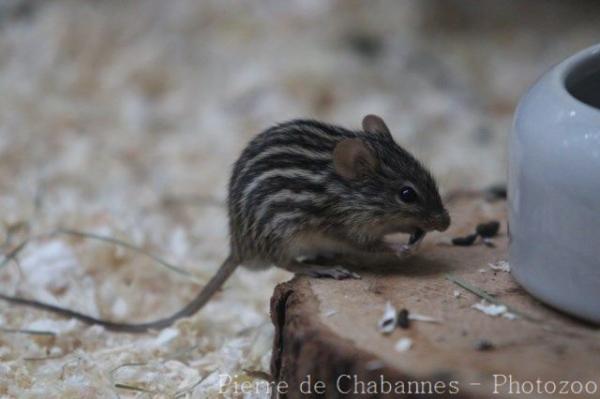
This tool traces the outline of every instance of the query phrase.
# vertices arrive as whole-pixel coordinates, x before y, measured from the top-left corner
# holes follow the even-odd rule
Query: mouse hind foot
[[[332,278],[337,280],[350,279],[361,279],[360,275],[341,266],[329,266],[325,267],[321,266],[309,266],[308,270],[301,272],[303,274],[318,278]]]
[[[337,280],[350,279],[361,279],[360,275],[339,265],[317,265],[300,263],[296,263],[285,268],[295,273],[317,278],[332,278]]]

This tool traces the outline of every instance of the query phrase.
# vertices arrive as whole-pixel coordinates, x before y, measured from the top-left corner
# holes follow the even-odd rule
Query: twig
[[[185,387],[175,393],[175,398],[178,398],[185,394],[186,394],[192,391],[206,379],[206,376],[202,377],[198,380],[198,381],[191,385],[187,387]]]
[[[59,228],[49,233],[31,236],[23,242],[8,255],[7,258],[14,258],[19,251],[31,240],[46,237],[51,237],[57,234],[66,234],[86,238],[95,239],[124,247],[146,256],[173,271],[195,280],[194,276],[190,273],[171,264],[154,255],[143,250],[131,244],[116,239],[112,237],[98,235],[93,233],[82,232],[76,230]],[[131,325],[98,318],[81,313],[77,311],[43,302],[4,294],[0,292],[0,299],[10,302],[30,306],[39,309],[53,312],[68,317],[74,318],[88,324],[99,324],[109,329],[122,330],[120,331],[129,330],[131,333]],[[150,325],[142,323],[137,326]],[[140,332],[146,328],[143,328]]]
[[[508,311],[521,317],[529,321],[535,322],[539,322],[540,320],[528,314],[518,310],[504,303],[482,289],[474,286],[459,278],[451,275],[446,275],[446,279],[447,279],[462,288],[484,299],[493,304],[505,306]]]
[[[89,239],[93,239],[109,243],[126,248],[147,257],[174,272],[196,280],[195,276],[191,273],[151,253],[146,251],[141,248],[127,242],[108,236],[104,236],[93,233],[85,232],[72,229],[59,228],[53,231],[30,237],[24,240],[6,255],[0,263],[0,269],[4,266],[21,252],[30,241],[38,239],[51,237],[57,234],[69,235]]]
[[[446,275],[446,278],[460,287],[492,303],[499,304],[497,299],[493,295],[488,293],[484,290],[471,285],[463,280],[462,280],[457,277],[450,275]]]
[[[0,331],[5,333],[24,334],[34,335],[45,336],[56,336],[56,333],[55,333],[51,331],[40,330],[18,329],[0,327]]]
[[[270,382],[273,381],[273,377],[268,373],[261,370],[260,370],[243,369],[244,373],[245,373],[250,377],[257,379],[259,379]]]
[[[137,363],[125,363],[118,366],[114,368],[110,371],[110,375],[112,379],[113,378],[115,373],[122,368],[129,367],[138,367],[147,365],[147,363],[143,363],[139,362]]]
[[[146,393],[150,394],[155,392],[148,390],[143,388],[125,384],[119,383],[117,383],[113,386],[116,388],[124,389],[129,390]]]
[[[25,361],[39,361],[54,360],[63,358],[67,355],[65,352],[65,354],[49,356],[39,357],[26,357],[22,359]]]
[[[144,366],[148,363],[124,363],[112,369],[109,374],[109,377],[112,382],[114,387],[117,388],[146,393],[151,394],[153,392],[144,388],[139,387],[127,384],[115,382],[115,378],[114,374],[122,368],[129,367],[135,367]]]
[[[18,255],[24,248],[27,244],[29,240],[25,239],[18,245],[4,256],[4,258],[0,264],[0,268],[2,268]]]
[[[11,243],[14,236],[19,230],[23,229],[23,230],[28,232],[30,229],[29,223],[25,221],[21,221],[16,223],[7,225],[6,228],[6,236],[4,241],[0,246],[5,247],[9,246]]]
[[[141,248],[127,242],[108,236],[99,235],[94,233],[85,232],[76,230],[59,228],[56,233],[75,236],[90,239],[94,239],[102,241],[126,248],[143,255],[155,261],[165,267],[175,272],[188,277],[194,277],[194,275],[189,272],[178,267],[164,260],[153,254],[146,251]]]

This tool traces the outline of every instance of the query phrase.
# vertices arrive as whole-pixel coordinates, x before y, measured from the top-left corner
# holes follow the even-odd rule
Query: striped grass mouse
[[[102,325],[111,330],[130,332],[143,332],[166,327],[178,319],[191,316],[205,305],[240,264],[256,270],[274,265],[294,272],[318,277],[359,278],[357,274],[335,264],[336,257],[343,255],[390,252],[403,256],[413,252],[428,231],[447,229],[451,220],[442,202],[434,179],[421,163],[395,142],[385,122],[376,115],[367,115],[362,122],[362,130],[354,131],[312,120],[294,120],[271,127],[251,140],[234,165],[229,184],[228,206],[230,239],[230,253],[217,272],[196,297],[181,310],[166,318],[138,324],[121,323],[96,318],[71,310],[27,299],[0,295],[2,299],[51,311],[89,323]],[[402,232],[411,235],[407,243],[391,242],[389,235]]]

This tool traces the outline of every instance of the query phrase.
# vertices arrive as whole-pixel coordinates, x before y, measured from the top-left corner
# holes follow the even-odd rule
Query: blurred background
[[[4,255],[24,237],[63,226],[115,236],[163,256],[196,276],[197,281],[176,276],[131,253],[97,242],[63,237],[34,241],[20,253],[18,261],[3,266],[0,275],[3,292],[22,294],[110,318],[142,320],[169,313],[188,300],[227,254],[227,233],[224,203],[230,166],[252,136],[272,124],[292,118],[311,117],[357,129],[364,114],[377,113],[385,118],[398,142],[417,155],[436,175],[444,192],[459,188],[481,188],[505,181],[507,137],[518,98],[549,66],[599,40],[600,3],[594,1],[440,0],[371,1],[313,0],[244,2],[180,0],[109,1],[0,0],[0,240]],[[135,386],[172,394],[201,379],[193,394],[211,396],[218,372],[234,372],[252,379],[247,370],[268,371],[271,329],[268,319],[268,299],[276,282],[290,277],[283,271],[257,273],[238,272],[222,295],[202,313],[167,334],[144,339],[107,333],[45,314],[0,304],[0,326],[49,329],[59,337],[48,343],[25,335],[0,335],[0,358],[6,367],[0,375],[0,394],[35,397],[36,389],[60,397],[81,397],[82,391],[111,396],[115,386],[106,373],[129,361],[146,364],[115,377]],[[190,358],[155,362],[185,347]],[[32,365],[26,358],[44,358]]]

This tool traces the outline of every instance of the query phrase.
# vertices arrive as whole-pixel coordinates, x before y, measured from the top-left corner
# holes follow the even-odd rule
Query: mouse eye
[[[401,189],[399,194],[398,197],[402,202],[407,203],[412,203],[416,202],[417,198],[417,195],[414,189],[410,187],[406,186]]]

